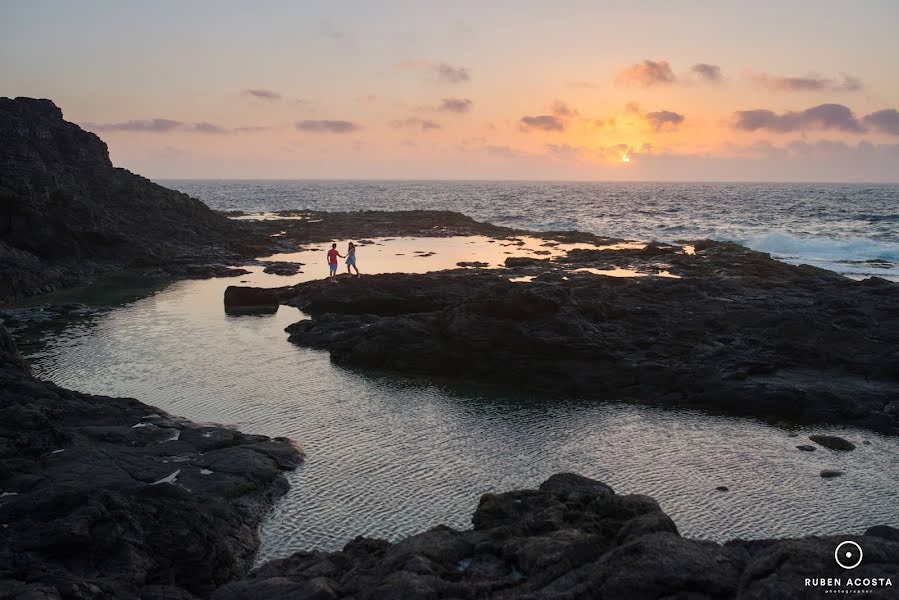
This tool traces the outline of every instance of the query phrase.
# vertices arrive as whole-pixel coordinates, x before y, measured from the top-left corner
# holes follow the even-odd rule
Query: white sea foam
[[[782,231],[774,231],[767,234],[750,238],[743,241],[750,248],[775,255],[829,261],[853,261],[880,260],[894,262],[899,261],[899,244],[859,238],[839,239],[823,237],[798,237]]]

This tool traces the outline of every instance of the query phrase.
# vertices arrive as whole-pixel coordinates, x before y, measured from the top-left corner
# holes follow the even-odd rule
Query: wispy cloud
[[[360,130],[361,126],[353,122],[345,120],[304,120],[296,123],[296,128],[301,131],[319,133],[338,133],[336,134],[351,133]]]
[[[269,89],[255,88],[257,89],[245,89],[242,93],[243,95],[257,100],[272,101],[280,100],[282,98],[281,94]]]
[[[199,122],[191,125],[191,129],[197,133],[214,134],[226,134],[232,131],[207,122]]]
[[[523,153],[508,146],[504,145],[488,145],[484,147],[485,152],[492,156],[501,158],[510,159],[518,158],[524,156]]]
[[[524,116],[519,120],[525,129],[537,129],[545,131],[564,131],[565,125],[561,119],[553,115],[539,115],[535,116]]]
[[[451,83],[461,83],[469,81],[471,79],[471,75],[469,69],[462,67],[456,67],[443,62],[434,66],[433,68],[437,76],[442,80]]]
[[[438,109],[442,111],[457,113],[468,113],[472,107],[473,103],[469,98],[444,98],[441,103]]]
[[[677,79],[668,61],[663,60],[655,61],[646,59],[641,62],[627,67],[619,72],[616,78],[616,82],[620,85],[638,85],[644,87],[649,87],[674,83]]]
[[[471,73],[469,69],[465,67],[451,65],[445,62],[441,62],[435,63],[431,61],[423,59],[406,59],[394,64],[395,68],[403,70],[415,70],[428,71],[434,75],[439,81],[456,84],[471,81]]]
[[[163,133],[177,130],[182,126],[182,122],[163,118],[155,118],[143,120],[131,120],[122,122],[110,123],[83,123],[84,127],[92,131],[115,131],[138,132]]]
[[[555,100],[552,105],[551,108],[552,113],[556,116],[565,118],[577,116],[579,114],[578,110],[572,107],[562,100]]]
[[[862,90],[863,85],[860,79],[843,73],[837,78],[825,77],[815,74],[811,74],[804,76],[780,76],[763,73],[753,73],[751,76],[754,82],[761,87],[774,91],[789,92],[818,92],[822,91],[835,92],[845,92]]]
[[[706,63],[699,63],[691,66],[691,71],[703,81],[714,83],[720,83],[724,79],[720,66]]]
[[[899,112],[895,109],[885,109],[869,114],[862,119],[863,123],[870,128],[876,131],[893,135],[899,135]]]
[[[399,120],[395,120],[390,123],[391,127],[398,129],[409,128],[414,129],[418,129],[424,132],[441,129],[441,125],[439,123],[429,120],[413,117]]]
[[[770,110],[762,109],[735,112],[734,127],[745,131],[768,130],[780,133],[807,130],[835,130],[854,133],[864,132],[865,128],[848,107],[838,104],[823,104],[801,111],[790,111],[779,114]]]
[[[654,131],[661,131],[667,129],[672,130],[677,128],[685,119],[684,115],[672,111],[664,110],[651,112],[644,114],[647,121]]]

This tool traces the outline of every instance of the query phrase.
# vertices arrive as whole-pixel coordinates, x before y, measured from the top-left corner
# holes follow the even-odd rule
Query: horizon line
[[[489,179],[443,178],[358,178],[354,177],[338,178],[320,178],[300,177],[296,178],[260,177],[153,177],[143,176],[152,181],[217,181],[240,182],[263,181],[290,182],[419,182],[484,183],[589,183],[593,184],[608,183],[627,183],[686,184],[719,184],[723,183],[746,184],[839,185],[899,185],[899,180],[860,180],[856,181],[836,180],[746,180],[732,179],[686,180],[590,179],[528,179],[506,178]]]

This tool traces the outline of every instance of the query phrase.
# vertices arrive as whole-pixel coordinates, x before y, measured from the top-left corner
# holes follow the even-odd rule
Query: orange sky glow
[[[0,95],[51,97],[70,119],[106,139],[115,164],[157,178],[357,178],[897,181],[899,169],[899,45],[892,26],[899,21],[899,5],[892,2],[758,2],[747,8],[721,2],[549,3],[544,2],[424,4],[415,2],[310,4],[272,1],[249,5],[236,2],[138,5],[96,0],[73,5],[40,1],[8,7],[0,32]]]

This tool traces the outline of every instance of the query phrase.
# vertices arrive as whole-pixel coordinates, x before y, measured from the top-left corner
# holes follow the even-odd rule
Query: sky
[[[50,98],[75,122],[105,139],[114,163],[151,178],[446,179],[769,181],[899,181],[899,2],[892,0],[831,1],[827,0],[630,2],[529,1],[501,2],[364,1],[308,2],[275,0],[182,2],[0,0],[0,96]]]

